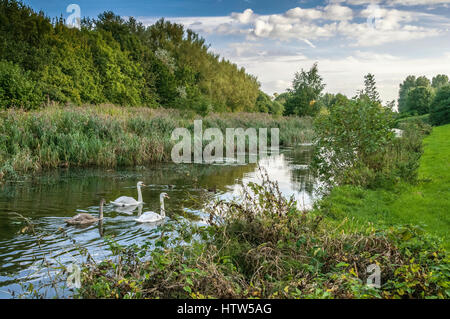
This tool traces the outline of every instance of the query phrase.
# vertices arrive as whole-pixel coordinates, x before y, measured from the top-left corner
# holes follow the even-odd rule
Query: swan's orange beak
[[[167,195],[164,196],[168,199],[169,199],[171,198]]]

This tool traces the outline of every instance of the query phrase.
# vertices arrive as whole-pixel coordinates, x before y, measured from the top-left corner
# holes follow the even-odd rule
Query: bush
[[[436,126],[438,125],[442,125],[450,123],[450,84],[442,87],[437,91],[436,96],[431,106],[430,115],[430,120],[431,124]]]
[[[329,115],[322,115],[317,118],[314,124],[315,130],[315,152],[312,167],[320,179],[327,182],[329,187],[345,183],[355,183],[359,185],[367,185],[371,183],[376,173],[382,170],[385,165],[380,160],[386,154],[388,147],[394,141],[394,135],[391,130],[394,124],[394,117],[390,109],[384,108],[378,103],[363,98],[350,100],[345,104],[336,104],[330,108]]]
[[[28,73],[23,71],[19,66],[7,61],[0,61],[0,108],[5,109],[12,107],[18,107],[26,109],[32,109],[38,107],[43,101],[42,95],[38,89],[36,83],[32,81]]]

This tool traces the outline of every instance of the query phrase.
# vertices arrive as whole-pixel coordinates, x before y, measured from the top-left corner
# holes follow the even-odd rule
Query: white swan
[[[121,207],[133,206],[137,206],[138,205],[143,204],[143,202],[141,190],[141,186],[145,186],[145,184],[141,181],[140,180],[137,184],[138,198],[137,202],[134,198],[126,196],[122,196],[113,201],[111,201],[111,204]]]
[[[170,197],[166,194],[168,193],[161,193],[160,195],[160,199],[161,213],[159,214],[156,213],[151,211],[145,212],[135,220],[136,222],[145,223],[153,223],[158,222],[164,220],[165,216],[164,199],[165,198],[169,199]]]

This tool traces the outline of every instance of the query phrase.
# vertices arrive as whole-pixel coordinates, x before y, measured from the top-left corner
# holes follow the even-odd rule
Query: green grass
[[[371,190],[353,186],[343,186],[335,188],[329,196],[321,204],[322,210],[333,220],[337,222],[346,217],[351,220],[351,224],[355,229],[365,226],[370,222],[377,226],[390,226],[398,224],[408,224],[421,225],[427,232],[442,238],[446,249],[450,248],[450,239],[449,232],[450,220],[449,216],[450,204],[450,125],[433,128],[433,133],[424,139],[424,153],[421,157],[419,171],[419,182],[415,185],[404,183],[397,184],[391,189],[381,189]]]

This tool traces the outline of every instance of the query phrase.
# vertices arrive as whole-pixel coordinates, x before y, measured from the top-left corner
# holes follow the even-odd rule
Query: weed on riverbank
[[[5,179],[14,177],[18,174],[38,171],[45,168],[94,166],[107,168],[140,166],[153,162],[169,161],[172,147],[175,143],[171,138],[172,131],[178,127],[185,127],[193,131],[194,119],[202,119],[204,127],[218,127],[225,133],[225,128],[280,128],[280,145],[289,146],[311,141],[312,131],[310,118],[276,117],[265,114],[242,113],[234,114],[212,114],[201,118],[193,112],[162,109],[136,108],[127,108],[108,105],[99,106],[72,107],[50,107],[37,111],[26,112],[13,109],[0,112],[0,176]]]
[[[82,286],[75,295],[80,298],[405,298],[448,298],[448,257],[445,251],[415,228],[397,227],[381,232],[369,227],[364,231],[345,231],[345,220],[338,226],[329,223],[319,215],[298,210],[294,201],[285,198],[279,193],[278,185],[265,178],[261,185],[250,183],[244,190],[240,201],[216,202],[205,209],[210,215],[209,226],[193,226],[183,225],[175,229],[161,228],[162,234],[156,241],[137,246],[121,247],[110,241],[115,258],[96,264],[84,264],[82,274]],[[379,265],[381,272],[381,285],[379,289],[367,285],[368,265]]]

